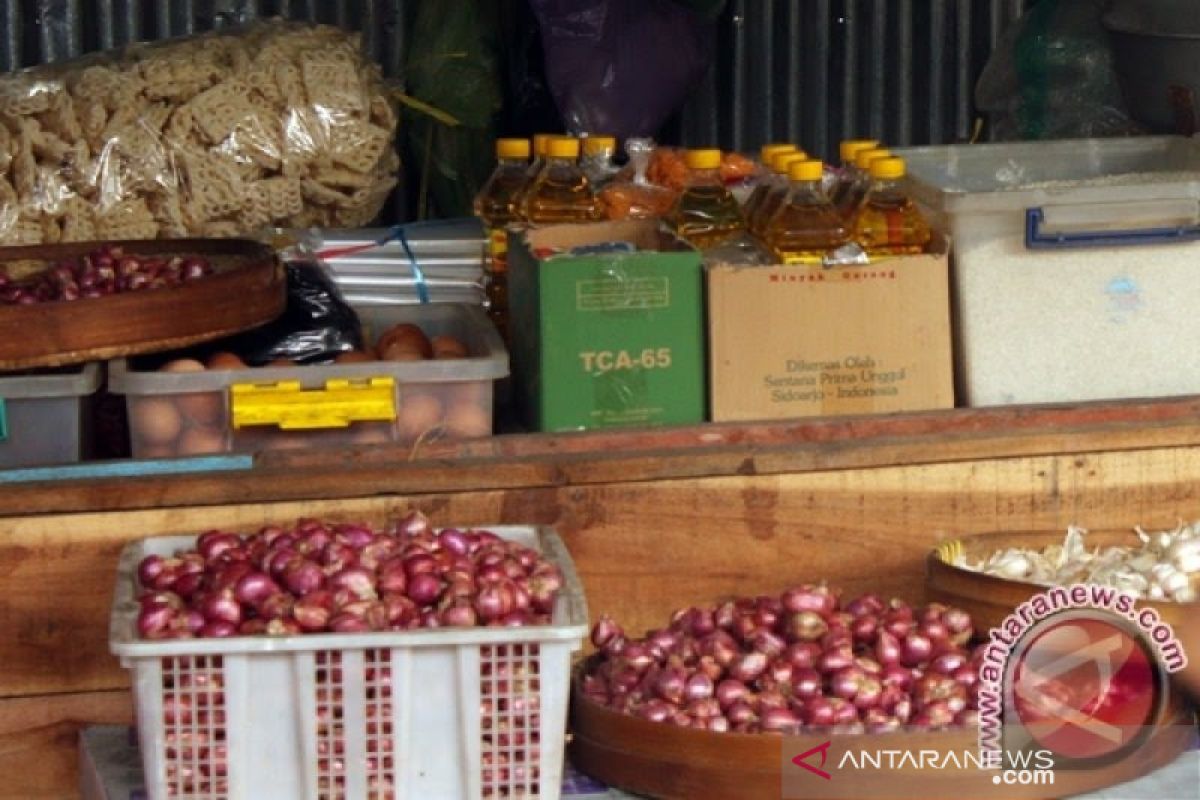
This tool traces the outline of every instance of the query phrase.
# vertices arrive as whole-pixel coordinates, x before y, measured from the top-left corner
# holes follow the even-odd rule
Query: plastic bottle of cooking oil
[[[865,179],[866,175],[858,171],[855,161],[857,153],[863,150],[873,149],[879,146],[878,141],[871,139],[851,139],[842,141],[839,145],[840,167],[836,172],[837,179],[832,188],[828,189],[827,193],[836,206],[841,202],[841,196],[854,182],[856,178]]]
[[[598,206],[589,180],[577,163],[580,152],[580,141],[572,137],[554,137],[547,143],[545,164],[522,195],[522,218],[530,224],[549,224],[592,221],[597,218]]]
[[[902,158],[886,157],[871,161],[869,169],[871,184],[854,218],[852,236],[871,257],[922,253],[926,250],[931,238],[930,227],[916,206],[903,190],[899,183],[906,173],[906,164]]]
[[[688,183],[678,198],[669,220],[678,235],[699,249],[709,249],[743,232],[745,228],[741,210],[736,200],[723,183],[720,176],[721,154],[720,149],[690,149],[685,154],[685,163],[690,172]]]
[[[474,213],[482,220],[488,237],[487,290],[489,314],[502,334],[506,334],[508,314],[507,283],[507,225],[519,221],[516,204],[528,181],[527,171],[530,154],[530,142],[526,139],[499,139],[496,143],[497,166],[474,200]]]
[[[538,133],[533,135],[532,142],[533,160],[528,169],[527,173],[532,180],[545,164],[546,152],[548,144],[551,139],[556,138],[557,134],[543,133]]]
[[[808,159],[807,154],[799,150],[776,154],[772,159],[773,182],[759,205],[754,212],[754,216],[748,218],[748,227],[751,233],[761,239],[765,238],[766,225],[780,207],[786,197],[789,186],[788,176],[790,165]]]
[[[788,169],[789,187],[784,201],[766,225],[764,238],[768,246],[779,261],[785,264],[820,263],[825,254],[849,242],[849,229],[845,222],[822,189],[824,162],[815,160],[792,161]]]
[[[857,151],[855,155],[854,168],[851,180],[839,185],[844,187],[834,201],[834,205],[847,219],[851,219],[856,213],[871,183],[869,172],[869,166],[874,160],[891,156],[891,151],[881,148],[865,148]]]
[[[793,144],[776,143],[763,146],[760,153],[760,161],[764,168],[764,172],[757,185],[742,208],[743,216],[747,223],[747,229],[752,228],[752,224],[764,199],[779,183],[777,174],[773,169],[773,159],[779,155],[786,153],[799,153],[798,148]]]
[[[593,189],[597,191],[615,177],[619,170],[614,161],[616,150],[616,141],[615,137],[604,135],[590,135],[583,141],[582,148],[583,154],[580,165],[592,185]]]

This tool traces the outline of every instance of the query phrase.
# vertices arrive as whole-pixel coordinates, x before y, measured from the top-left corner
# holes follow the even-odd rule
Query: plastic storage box
[[[415,443],[440,437],[467,438],[491,435],[493,383],[508,375],[508,353],[482,308],[453,304],[436,304],[421,306],[385,306],[358,308],[368,338],[372,340],[388,327],[403,322],[416,324],[429,336],[452,335],[464,343],[471,357],[465,359],[275,367],[188,373],[140,372],[125,359],[111,362],[109,372],[110,391],[126,396],[133,457],[144,458],[387,442]]]
[[[100,386],[100,366],[92,362],[79,368],[56,372],[0,375],[0,469],[79,462],[83,456],[87,417],[90,398]]]
[[[127,544],[120,558],[110,630],[110,648],[133,673],[139,736],[150,800],[187,797],[191,800],[291,798],[298,800],[381,800],[395,798],[558,798],[561,784],[572,653],[580,649],[589,621],[583,591],[561,539],[549,528],[491,527],[500,536],[533,547],[559,566],[565,579],[549,626],[421,630],[387,633],[146,641],[137,639],[136,569],[140,559],[151,554],[168,555],[192,545],[193,536],[151,538]]]
[[[1141,138],[930,147],[897,151],[909,162],[908,188],[936,224],[952,235],[960,399],[973,406],[1181,395],[1200,392],[1200,279],[1200,142],[1179,137]]]

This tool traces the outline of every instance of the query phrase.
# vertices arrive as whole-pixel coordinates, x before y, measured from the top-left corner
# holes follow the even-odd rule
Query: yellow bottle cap
[[[762,146],[760,152],[760,162],[769,165],[774,157],[780,153],[791,152],[798,150],[797,146],[787,143],[770,143]]]
[[[824,165],[822,161],[818,160],[802,160],[789,163],[788,176],[791,181],[819,181],[823,178]]]
[[[684,160],[687,167],[691,169],[716,169],[720,167],[722,156],[721,150],[717,149],[690,149],[685,152]]]
[[[894,157],[885,157],[873,160],[870,165],[870,176],[874,179],[897,179],[903,177],[906,173],[906,166],[905,162],[902,158]]]
[[[556,137],[556,134],[540,133],[533,136],[533,152],[538,157],[544,157],[547,152],[547,147],[550,140]]]
[[[580,151],[580,144],[579,140],[572,137],[560,136],[551,138],[547,145],[546,156],[556,158],[574,159],[578,158]]]
[[[791,164],[800,161],[808,160],[807,154],[802,151],[796,150],[796,151],[778,154],[773,158],[772,165],[772,170],[778,174],[787,176]]]
[[[583,152],[587,155],[592,155],[601,154],[606,151],[613,151],[616,147],[616,140],[614,136],[600,135],[591,135],[583,140]]]
[[[839,154],[843,163],[847,163],[852,162],[859,151],[869,149],[876,148],[879,144],[878,140],[868,139],[854,139],[841,141],[839,148]]]
[[[861,150],[856,153],[854,163],[857,168],[863,170],[867,170],[873,160],[890,156],[891,152],[887,149],[875,148],[868,148],[870,149]]]
[[[497,158],[508,159],[528,159],[530,155],[531,149],[530,143],[528,139],[513,138],[503,138],[496,141],[495,151]]]

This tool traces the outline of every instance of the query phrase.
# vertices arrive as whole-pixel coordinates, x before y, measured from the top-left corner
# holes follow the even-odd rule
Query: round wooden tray
[[[781,736],[762,734],[713,733],[650,721],[613,711],[587,698],[580,688],[581,670],[576,670],[572,691],[570,760],[580,771],[608,785],[637,795],[668,800],[778,800],[782,795],[785,764]],[[859,734],[804,733],[787,739],[789,758],[832,741],[824,769],[832,775],[829,781],[796,767],[797,775],[789,778],[789,789],[799,785],[803,791],[786,795],[810,800],[908,796],[931,800],[972,797],[1029,800],[1075,795],[1132,780],[1170,763],[1191,746],[1194,736],[1191,711],[1176,704],[1143,747],[1118,763],[1089,770],[1057,770],[1052,786],[993,786],[991,772],[974,769],[969,763],[962,769],[917,770],[904,767],[887,771],[840,769],[836,767],[845,752],[903,749],[977,753],[977,730]],[[805,760],[819,766],[819,754]]]
[[[960,607],[970,613],[981,635],[991,628],[1000,626],[1005,618],[1024,601],[1049,587],[994,576],[952,565],[943,559],[941,554],[959,548],[969,560],[980,560],[997,551],[1010,547],[1041,548],[1062,542],[1063,533],[1043,532],[1004,532],[973,535],[943,543],[928,556],[925,587],[927,599]],[[1187,604],[1139,600],[1137,605],[1153,607],[1167,624],[1176,625],[1185,617],[1200,612],[1200,604]],[[1096,530],[1085,535],[1088,546],[1137,545],[1141,542],[1132,531],[1112,531]]]
[[[201,255],[215,266],[214,274],[174,288],[125,293],[84,300],[0,307],[0,370],[51,367],[173,349],[227,336],[272,321],[282,313],[287,299],[284,269],[272,249],[253,240],[227,239],[182,239],[174,240],[113,242],[132,254],[152,256]],[[43,261],[48,267],[60,260],[93,252],[100,243],[85,242],[56,245],[39,245],[0,248],[0,263]]]

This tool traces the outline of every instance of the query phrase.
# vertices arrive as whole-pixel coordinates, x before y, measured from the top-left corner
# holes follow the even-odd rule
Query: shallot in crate
[[[418,514],[387,530],[303,520],[290,529],[271,526],[250,537],[218,532],[145,539],[127,545],[120,558],[109,646],[131,670],[146,783],[150,799],[203,800],[446,798],[559,797],[571,655],[580,648],[589,618],[581,586],[560,537],[547,528],[495,527],[485,530],[429,530]]]

